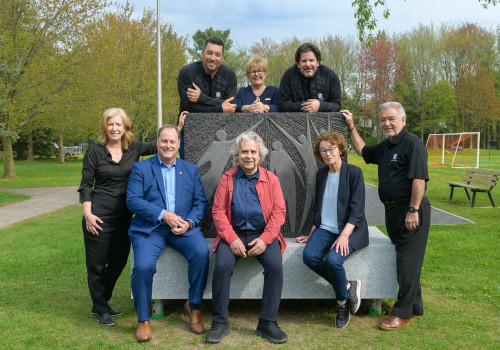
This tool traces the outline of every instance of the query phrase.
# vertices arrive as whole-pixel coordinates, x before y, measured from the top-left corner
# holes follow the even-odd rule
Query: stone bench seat
[[[396,254],[394,246],[386,236],[374,226],[369,226],[369,246],[354,253],[344,264],[348,280],[362,280],[361,299],[378,299],[397,298]],[[284,281],[282,293],[282,299],[333,299],[335,294],[331,285],[312,271],[303,263],[302,255],[305,244],[296,243],[294,238],[285,238],[288,245],[283,256]],[[153,301],[153,318],[163,313],[163,304],[159,300],[176,299],[187,299],[188,293],[187,262],[181,254],[171,248],[167,247],[159,259],[157,265],[157,272],[154,277],[152,295]],[[260,299],[262,295],[263,283],[263,270],[258,260],[252,257],[247,257],[236,264],[231,282],[230,299]],[[206,238],[210,253],[210,266],[207,285],[203,298],[212,299],[211,287],[216,255],[212,252],[214,238]],[[133,268],[133,254],[131,254],[131,265]]]

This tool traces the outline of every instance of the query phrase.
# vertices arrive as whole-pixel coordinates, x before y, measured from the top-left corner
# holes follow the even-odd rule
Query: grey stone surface
[[[347,137],[347,128],[344,117],[340,113],[333,112],[329,113],[266,113],[262,114],[240,113],[226,114],[222,113],[204,114],[190,113],[185,123],[185,159],[198,165],[209,205],[201,227],[206,237],[215,237],[216,233],[211,217],[213,198],[220,176],[234,165],[229,150],[236,137],[244,131],[252,130],[261,135],[270,153],[263,162],[263,167],[275,173],[280,179],[287,207],[286,223],[282,226],[282,232],[285,237],[295,237],[312,226],[314,189],[316,173],[322,163],[316,160],[313,154],[312,147],[315,140],[324,131],[337,131]]]
[[[396,298],[397,294],[396,263],[396,253],[393,245],[385,235],[375,227],[370,226],[370,243],[368,247],[354,253],[345,263],[346,272],[349,280],[362,280],[361,298],[366,299]],[[317,275],[302,262],[302,253],[305,245],[297,243],[291,238],[286,238],[288,246],[283,256],[284,282],[282,294],[282,299],[329,299],[334,298],[335,294],[332,287],[322,278]],[[153,299],[183,299],[188,297],[187,261],[181,254],[171,248],[167,247],[158,261],[157,268],[153,283]],[[263,281],[262,268],[257,259],[253,257],[247,257],[236,264],[231,283],[230,298],[235,299],[260,299],[262,295]],[[210,267],[207,286],[204,295],[204,299],[212,299],[211,286],[215,261],[215,255],[212,251],[214,239],[208,238],[207,243],[210,250]],[[131,266],[133,266],[133,254],[131,254]]]

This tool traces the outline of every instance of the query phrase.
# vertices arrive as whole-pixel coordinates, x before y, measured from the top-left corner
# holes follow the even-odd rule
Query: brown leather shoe
[[[384,330],[389,331],[396,330],[400,328],[409,324],[410,323],[410,319],[404,319],[391,315],[379,323],[379,327]]]
[[[137,326],[136,335],[137,342],[145,342],[150,340],[151,338],[151,334],[150,323],[147,321],[142,321],[144,322],[139,322]]]
[[[184,308],[190,319],[190,323],[191,329],[194,333],[199,334],[201,334],[205,332],[203,321],[202,317],[201,310],[194,310],[192,313],[189,308],[189,300],[187,300],[184,306]]]
[[[386,308],[389,313],[392,313],[393,307],[393,305],[387,305]],[[423,319],[424,316],[423,315],[419,315],[413,314],[412,317],[419,319]]]

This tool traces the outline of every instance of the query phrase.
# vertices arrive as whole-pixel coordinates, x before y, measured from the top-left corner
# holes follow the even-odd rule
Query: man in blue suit
[[[163,125],[158,132],[157,147],[158,155],[137,163],[133,167],[127,190],[127,205],[130,211],[136,214],[132,220],[128,233],[133,247],[134,263],[131,280],[131,285],[135,308],[138,316],[138,324],[136,332],[137,341],[142,342],[151,339],[149,306],[152,298],[152,284],[158,259],[167,245],[179,251],[188,260],[189,300],[185,303],[185,308],[190,318],[192,332],[199,334],[204,331],[201,309],[202,296],[206,285],[209,262],[209,250],[202,233],[198,227],[207,207],[207,202],[197,165],[175,158],[180,145],[178,128],[171,125]]]

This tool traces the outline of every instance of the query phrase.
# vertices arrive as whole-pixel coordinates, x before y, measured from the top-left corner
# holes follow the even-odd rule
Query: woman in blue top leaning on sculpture
[[[267,62],[265,59],[258,57],[252,57],[246,64],[245,68],[247,77],[251,85],[239,89],[236,95],[235,102],[237,106],[236,111],[238,112],[255,113],[278,112],[279,108],[279,91],[277,87],[273,86],[266,86],[264,82],[268,73]]]
[[[348,281],[343,263],[354,251],[367,247],[369,242],[367,222],[364,214],[365,196],[365,190],[362,172],[359,167],[349,164],[345,160],[347,149],[345,138],[339,132],[325,132],[319,136],[314,145],[314,155],[327,165],[319,170],[316,175],[314,224],[309,235],[295,238],[298,243],[307,243],[303,253],[303,260],[306,265],[332,285],[336,295],[337,303],[336,327],[343,328],[349,323],[350,313],[355,314],[359,308],[360,300],[361,281]]]

